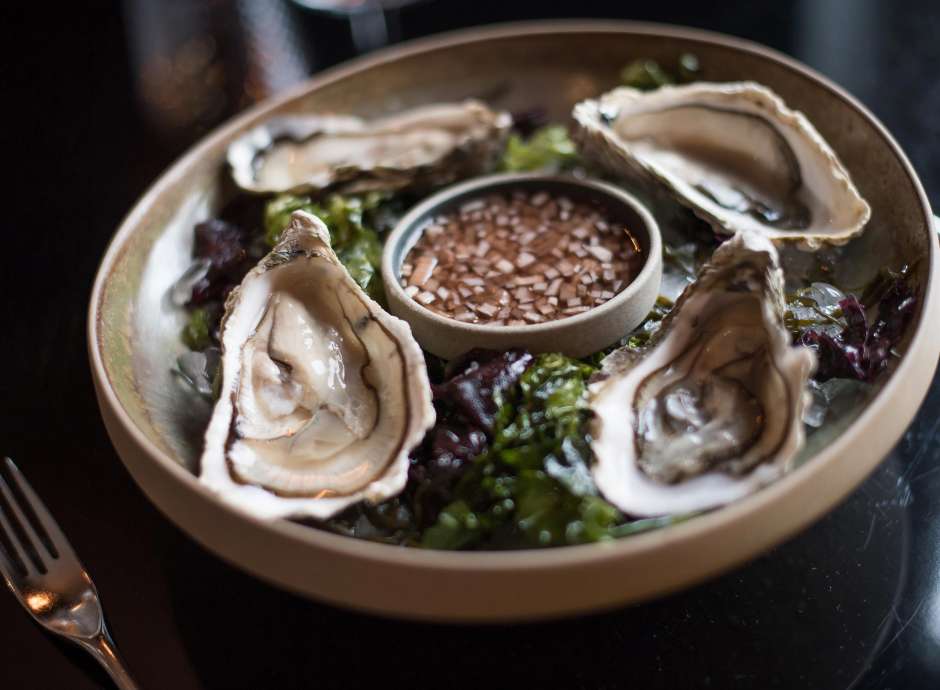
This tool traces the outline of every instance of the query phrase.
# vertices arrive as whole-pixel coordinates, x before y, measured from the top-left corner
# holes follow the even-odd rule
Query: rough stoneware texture
[[[584,357],[614,343],[644,320],[656,301],[662,277],[661,239],[655,219],[634,197],[602,183],[586,184],[573,179],[524,174],[491,176],[451,187],[419,204],[403,218],[386,240],[382,261],[382,275],[390,310],[411,325],[414,336],[425,349],[448,360],[476,347],[496,349],[523,347],[537,353],[559,351],[574,357]],[[615,218],[626,225],[640,242],[646,256],[643,268],[630,284],[606,303],[577,316],[532,326],[498,326],[464,323],[438,315],[422,307],[407,295],[398,282],[402,260],[416,241],[428,218],[451,210],[464,201],[491,193],[505,193],[520,188],[530,191],[543,190],[567,196],[577,201],[595,200]]]
[[[486,620],[542,617],[599,608],[660,594],[720,572],[791,535],[833,506],[872,470],[907,425],[924,394],[936,365],[940,322],[915,317],[904,356],[865,408],[852,410],[823,433],[816,433],[806,453],[809,461],[772,486],[736,504],[667,529],[606,544],[517,553],[443,553],[401,549],[347,539],[286,522],[263,523],[218,503],[183,467],[198,452],[209,405],[188,395],[168,371],[177,350],[181,316],[162,302],[165,289],[188,264],[193,223],[204,218],[229,194],[220,184],[225,144],[270,114],[311,109],[377,114],[428,101],[477,96],[502,109],[546,105],[554,118],[565,118],[573,102],[615,86],[619,66],[642,55],[672,61],[687,50],[699,55],[708,80],[752,79],[770,85],[793,107],[805,112],[842,158],[875,213],[867,233],[847,247],[841,265],[861,282],[880,266],[921,259],[916,268],[923,314],[937,306],[937,241],[931,231],[927,201],[905,158],[879,126],[842,94],[780,56],[749,44],[697,32],[605,22],[501,27],[436,39],[389,52],[327,74],[273,103],[256,108],[212,135],[160,179],[128,217],[107,255],[93,293],[89,336],[94,377],[106,425],[129,471],[152,500],[187,532],[214,552],[256,574],[289,589],[355,607],[414,617],[459,620]]]

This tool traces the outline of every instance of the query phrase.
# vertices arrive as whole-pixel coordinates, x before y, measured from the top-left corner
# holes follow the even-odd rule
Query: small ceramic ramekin
[[[504,349],[521,346],[532,352],[562,352],[573,357],[583,357],[613,344],[640,324],[653,306],[659,292],[662,274],[661,238],[658,226],[650,212],[633,196],[608,183],[571,177],[523,173],[485,176],[449,187],[421,202],[402,218],[385,242],[381,270],[390,311],[410,324],[414,336],[424,349],[448,360],[473,348]],[[540,191],[565,196],[576,202],[587,202],[599,205],[608,215],[628,228],[640,244],[644,258],[642,268],[634,280],[608,301],[579,314],[547,322],[515,326],[467,323],[440,315],[424,307],[410,297],[400,285],[401,264],[432,218],[455,209],[471,199],[494,194],[506,194],[517,190]]]

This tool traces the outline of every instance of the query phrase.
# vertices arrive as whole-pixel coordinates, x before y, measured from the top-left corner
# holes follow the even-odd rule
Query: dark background
[[[507,627],[455,628],[388,621],[313,604],[267,587],[208,555],[159,515],[133,484],[108,442],[94,399],[84,339],[86,304],[97,263],[120,220],[149,183],[214,122],[279,85],[262,77],[236,39],[239,28],[230,2],[190,3],[208,9],[225,77],[221,95],[213,103],[160,111],[141,74],[141,40],[169,40],[196,24],[173,24],[172,2],[34,3],[0,8],[0,150],[4,167],[0,288],[0,450],[14,457],[60,519],[99,586],[116,638],[134,674],[145,688],[344,688],[376,683],[440,688],[523,687],[602,688],[940,688],[940,420],[940,384],[936,382],[912,428],[875,474],[839,508],[803,535],[727,576],[661,601],[561,623]],[[408,8],[397,18],[402,38],[468,25],[541,16],[615,16],[698,26],[747,37],[796,56],[844,85],[881,118],[907,152],[935,203],[940,192],[940,6],[934,1],[805,0],[797,3],[619,2],[439,1]],[[80,654],[42,633],[6,594],[0,594],[0,688],[84,688],[104,686],[103,676]],[[302,13],[275,2],[254,7],[276,13],[304,54],[293,70],[318,69],[351,56],[353,48],[345,22]]]

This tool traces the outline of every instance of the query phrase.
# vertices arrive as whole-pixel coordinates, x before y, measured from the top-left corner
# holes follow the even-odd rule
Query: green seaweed
[[[425,530],[420,544],[427,548],[450,549],[487,548],[531,548],[609,540],[635,530],[619,510],[599,496],[588,471],[592,460],[587,424],[590,416],[586,403],[587,380],[597,370],[587,363],[555,353],[538,356],[500,407],[493,444],[479,457],[457,485],[454,499],[439,515],[436,523]]]
[[[210,329],[210,315],[207,309],[201,308],[195,308],[189,314],[188,319],[181,333],[181,338],[184,344],[190,349],[195,351],[199,351],[203,350],[211,344]]]
[[[690,83],[699,79],[701,75],[699,60],[694,54],[684,53],[679,56],[674,69],[665,68],[658,61],[648,58],[643,58],[632,61],[623,67],[620,73],[620,80],[623,85],[642,90],[654,90],[667,85]]]
[[[287,226],[294,211],[303,210],[319,217],[329,229],[332,248],[357,284],[375,300],[384,303],[384,291],[379,270],[382,251],[382,244],[378,233],[370,222],[370,217],[388,197],[379,193],[370,193],[360,196],[331,195],[319,202],[305,196],[281,195],[274,198],[265,205],[264,216],[265,240],[268,246],[274,246]]]
[[[500,166],[503,171],[510,172],[538,171],[551,172],[559,172],[570,168],[578,163],[578,155],[576,146],[569,136],[567,129],[562,125],[550,125],[537,129],[527,140],[516,134],[510,135]]]

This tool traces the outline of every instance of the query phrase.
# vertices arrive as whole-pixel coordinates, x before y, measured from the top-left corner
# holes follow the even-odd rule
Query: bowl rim
[[[277,107],[362,70],[434,50],[495,39],[509,39],[524,36],[588,33],[631,34],[704,43],[743,52],[779,65],[813,85],[825,89],[863,117],[874,133],[883,140],[902,168],[929,226],[933,220],[926,194],[907,157],[891,135],[866,107],[833,82],[792,58],[755,42],[707,30],[654,23],[613,20],[558,19],[506,23],[446,32],[409,42],[332,67],[228,120],[193,145],[148,187],[119,225],[101,261],[90,296],[87,335],[92,374],[99,398],[140,451],[184,490],[195,493],[235,520],[249,521],[300,548],[312,546],[369,562],[445,572],[497,573],[522,569],[526,571],[608,564],[660,549],[666,541],[672,545],[688,544],[779,503],[795,492],[810,491],[817,471],[840,459],[852,444],[851,429],[878,423],[889,402],[903,401],[913,413],[919,407],[929,381],[917,388],[917,395],[899,399],[911,370],[923,365],[927,355],[935,368],[936,356],[926,352],[929,338],[940,338],[940,319],[935,326],[922,316],[940,304],[938,246],[936,232],[929,239],[929,270],[917,326],[894,373],[858,416],[832,443],[810,460],[762,490],[722,508],[681,523],[614,541],[554,548],[511,551],[440,551],[392,546],[339,535],[283,520],[264,521],[219,500],[196,476],[162,450],[135,425],[116,394],[102,356],[101,343],[103,328],[100,308],[116,261],[123,253],[142,218],[172,184],[197,163],[207,150],[238,133]],[[788,538],[831,509],[837,501],[831,500],[804,513],[785,528],[776,528],[773,538],[699,571],[698,575],[675,586],[684,586],[725,570]],[[840,499],[858,486],[858,481],[838,488]],[[903,432],[904,427],[887,440],[886,453]],[[867,476],[883,457],[868,463],[862,476]]]
[[[449,186],[422,200],[403,216],[385,240],[381,263],[381,272],[385,288],[395,293],[399,299],[410,307],[409,311],[425,322],[433,323],[438,330],[457,333],[461,331],[483,334],[517,334],[521,337],[547,335],[567,327],[586,326],[594,321],[626,307],[655,275],[661,262],[661,235],[658,224],[649,209],[632,194],[600,179],[569,176],[558,174],[517,172],[484,175]],[[605,199],[601,204],[612,207],[616,204],[635,213],[644,226],[638,231],[646,236],[648,245],[642,268],[625,287],[612,298],[579,314],[541,323],[512,326],[466,323],[445,317],[424,307],[408,296],[399,283],[401,266],[394,266],[399,246],[408,244],[405,254],[413,247],[412,236],[420,236],[417,227],[442,207],[449,206],[464,196],[509,191],[518,183],[525,183],[542,182],[593,191]]]

